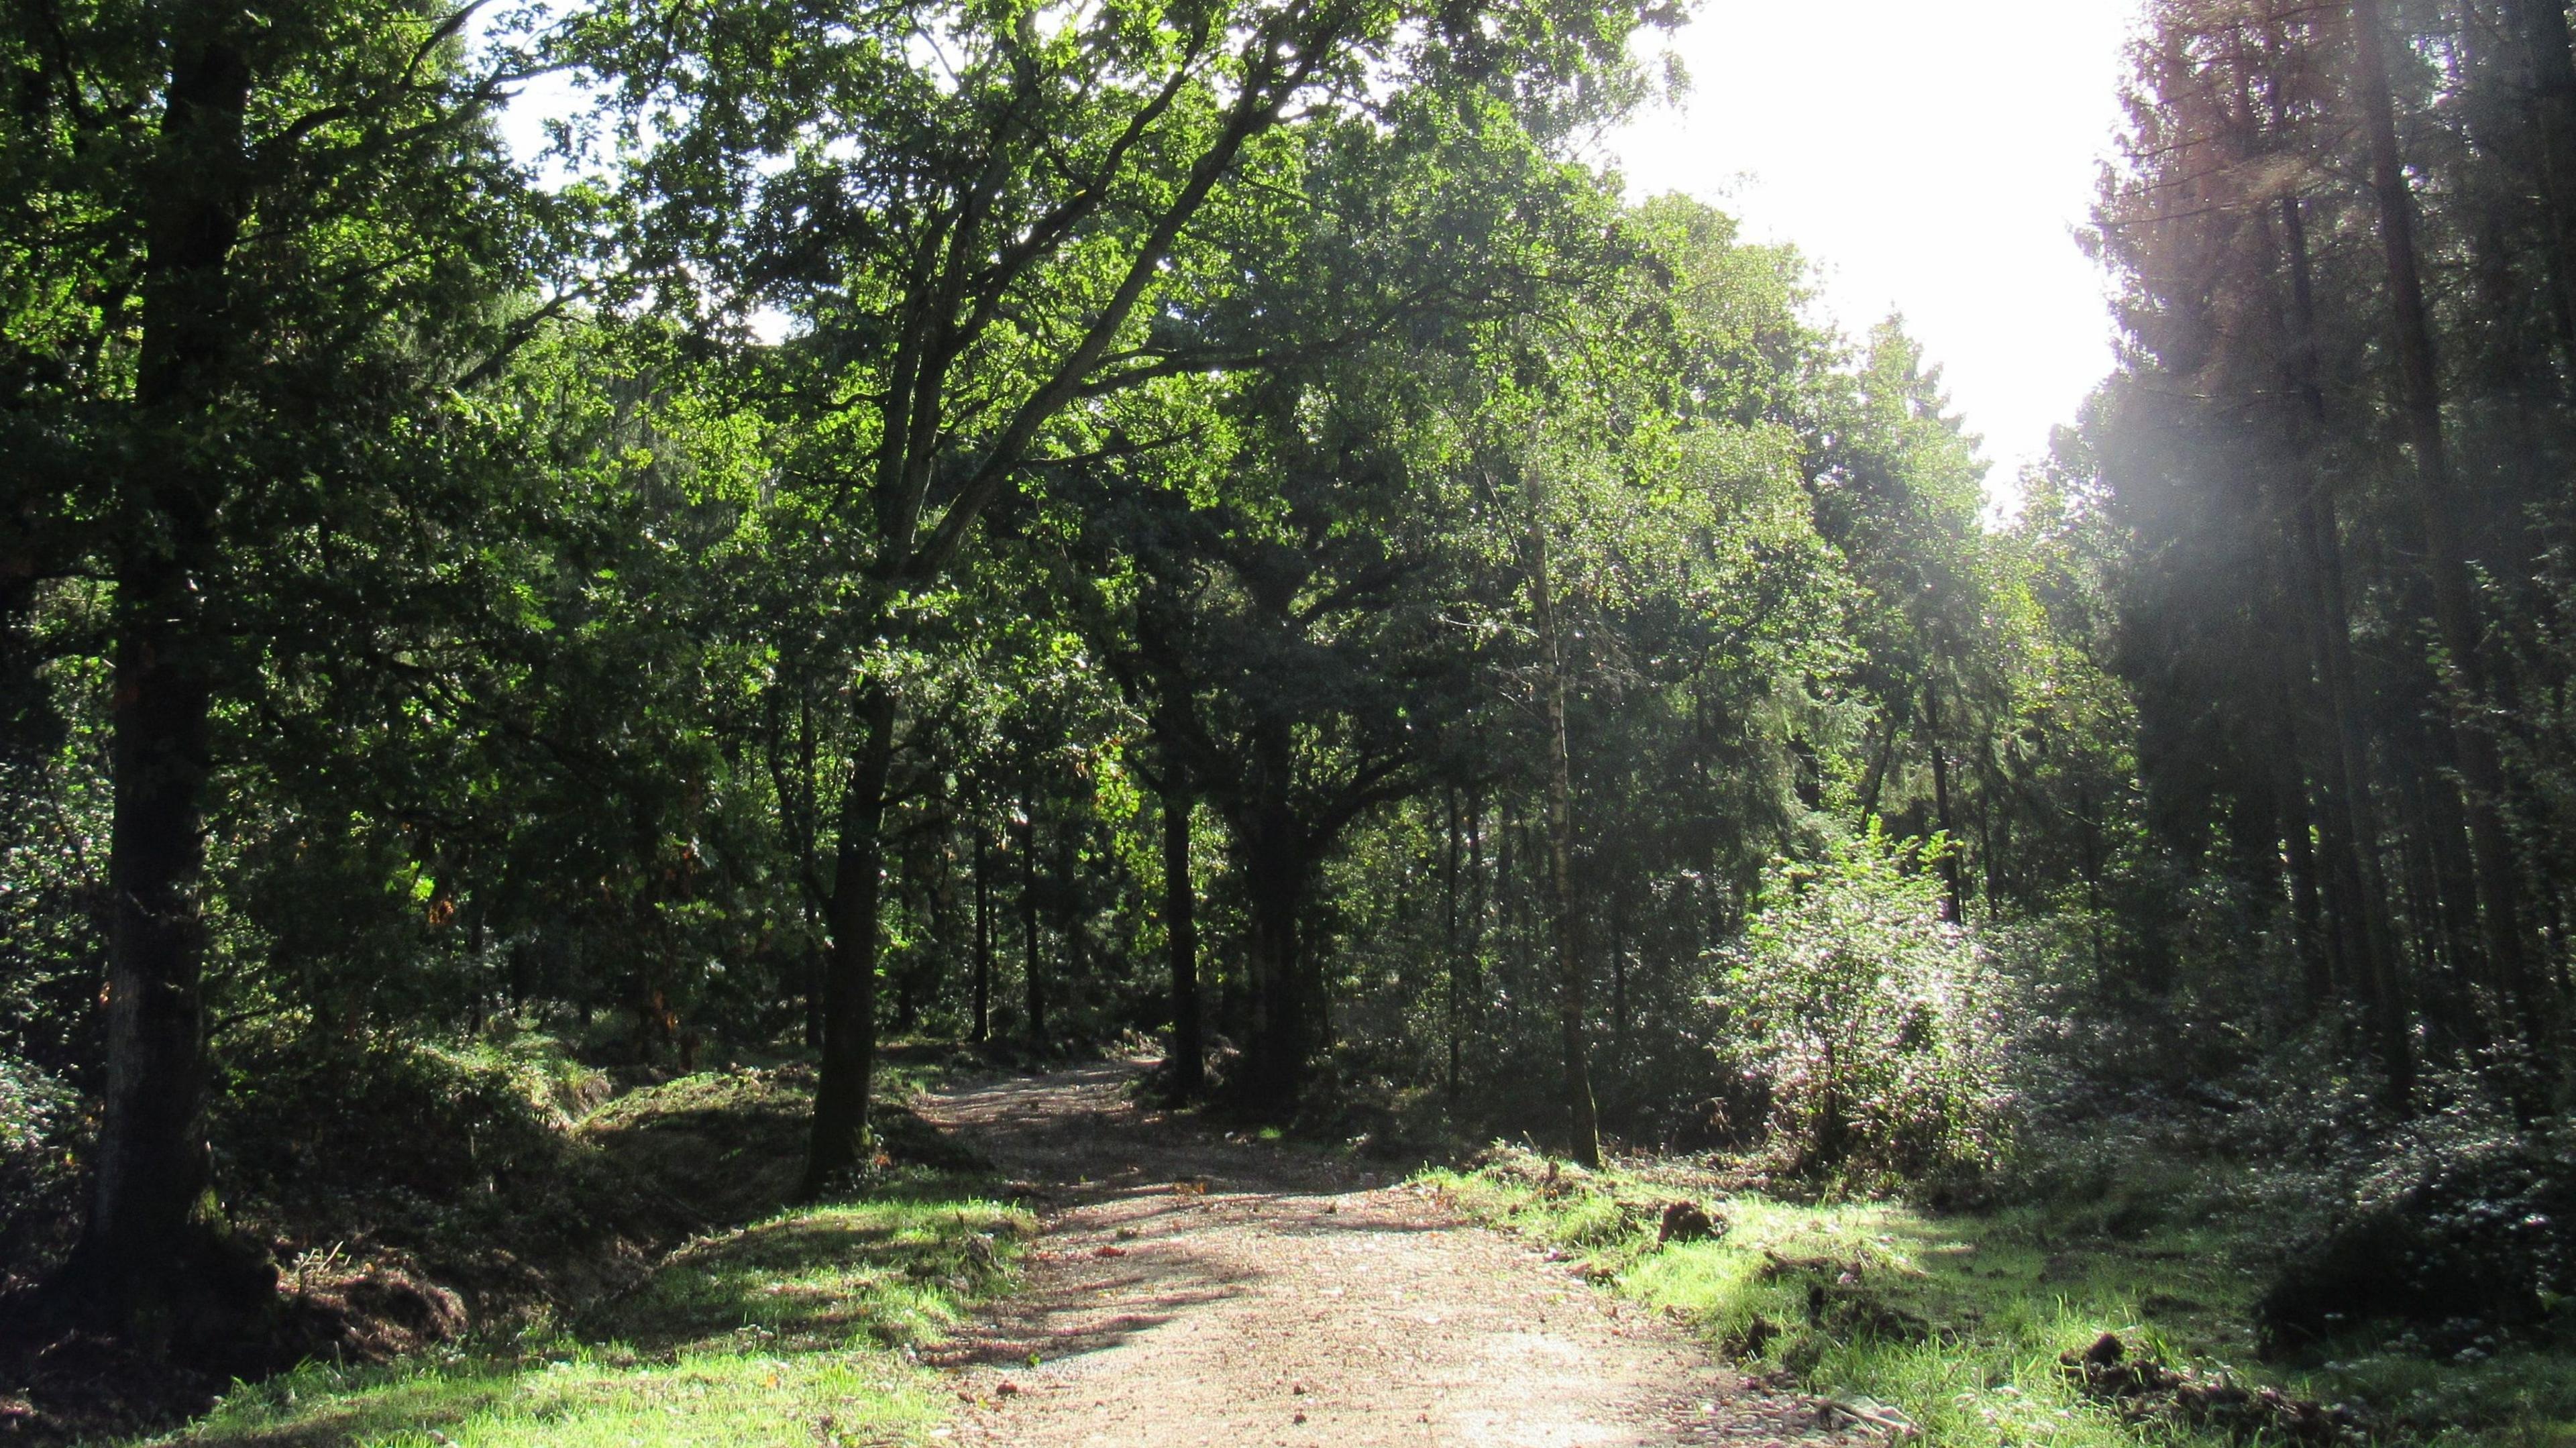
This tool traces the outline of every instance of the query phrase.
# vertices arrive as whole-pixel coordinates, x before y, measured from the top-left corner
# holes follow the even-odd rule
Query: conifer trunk
[[[2551,244],[2548,269],[2554,285],[2555,318],[2564,361],[2576,371],[2576,63],[2565,10],[2559,0],[2505,0],[2505,20],[2520,40],[2530,72],[2533,95],[2531,115],[2536,142],[2538,170]]]
[[[2349,974],[2375,1035],[2375,1051],[2388,1075],[2388,1096],[2402,1109],[2412,1096],[2415,1052],[2401,1003],[2395,947],[2378,856],[2379,824],[2371,789],[2367,742],[2357,700],[2337,503],[2330,478],[2318,476],[2297,492],[2292,557],[2304,563],[2301,579],[2314,651],[2332,719],[2334,793],[2342,809],[2324,834],[2329,854],[2327,879],[2350,908],[2342,938],[2358,952],[2359,970]],[[2291,273],[2293,313],[2292,381],[2311,426],[2322,432],[2329,420],[2318,374],[2313,270],[2301,202],[2293,196],[2281,202]]]
[[[2435,623],[2454,675],[2453,731],[2462,783],[2483,937],[2496,985],[2517,1013],[2526,1041],[2540,1044],[2536,1004],[2527,974],[2514,852],[2503,814],[2505,783],[2496,743],[2484,714],[2492,704],[2479,624],[2456,517],[2461,502],[2451,476],[2441,406],[2439,369],[2416,245],[2414,201],[2399,144],[2387,58],[2388,37],[2381,0],[2355,0],[2356,52],[2400,377],[2400,401],[2414,458]]]

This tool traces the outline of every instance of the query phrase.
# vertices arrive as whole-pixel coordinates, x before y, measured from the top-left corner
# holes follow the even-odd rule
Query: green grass
[[[358,1371],[314,1366],[230,1394],[209,1417],[160,1442],[192,1448],[667,1448],[827,1448],[921,1442],[942,1416],[935,1382],[910,1351],[957,1325],[970,1304],[1006,1286],[1020,1244],[1035,1226],[1024,1211],[961,1193],[953,1180],[917,1175],[875,1199],[798,1211],[689,1246],[638,1288],[551,1336]]]
[[[2231,1211],[2224,1180],[2151,1172],[2105,1199],[1979,1214],[1935,1214],[1893,1202],[1796,1204],[1742,1194],[1714,1203],[1728,1229],[1718,1241],[1655,1247],[1661,1204],[1689,1194],[1666,1179],[1554,1169],[1528,1156],[1505,1155],[1481,1171],[1428,1173],[1470,1217],[1550,1243],[1619,1295],[1677,1314],[1719,1351],[1759,1368],[1787,1370],[1820,1395],[1892,1405],[1921,1428],[1931,1448],[1995,1448],[2042,1443],[2070,1448],[2134,1448],[2151,1441],[2220,1439],[2127,1420],[2086,1396],[2059,1370],[2059,1356],[2111,1333],[2170,1364],[2366,1410],[2390,1437],[2467,1448],[2568,1448],[2576,1443],[2576,1354],[2524,1349],[2470,1362],[2430,1362],[2378,1341],[2352,1345],[2334,1361],[2290,1371],[2256,1362],[2247,1310],[2260,1287],[2266,1218]]]

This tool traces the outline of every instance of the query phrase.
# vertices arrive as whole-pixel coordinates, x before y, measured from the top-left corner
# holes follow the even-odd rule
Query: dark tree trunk
[[[993,950],[989,831],[985,823],[980,818],[973,823],[975,835],[974,878],[975,908],[975,944],[971,985],[972,1039],[979,1044],[989,1041]]]
[[[1446,1102],[1452,1113],[1456,1109],[1460,1085],[1461,1045],[1461,1015],[1463,1000],[1463,970],[1460,916],[1461,823],[1458,793],[1454,785],[1446,789],[1446,845],[1443,863],[1444,918],[1444,951],[1447,963],[1445,1013],[1446,1057],[1444,1088]]]
[[[2503,813],[2504,777],[2497,746],[2483,715],[2491,703],[2480,629],[2456,515],[2463,501],[2453,486],[2441,410],[2439,370],[2415,240],[2415,209],[2396,130],[2381,0],[2355,0],[2356,51],[2391,306],[2401,403],[2417,473],[2417,498],[2427,551],[2425,562],[2438,634],[2454,674],[2453,728],[2486,951],[2496,984],[2517,1013],[2526,1040],[2539,1045],[2537,1003],[2528,979],[2514,854]],[[2403,1109],[2411,1098],[2411,1080],[2391,1086],[2392,1104]],[[2408,1098],[2398,1098],[2399,1086],[2410,1087]]]
[[[1947,842],[1939,865],[1945,891],[1942,904],[1945,920],[1964,924],[1964,879],[1958,853],[1960,842],[1954,826],[1949,772],[1939,713],[1937,684],[1926,683],[1923,702],[1923,738],[1932,761],[1937,825]]]
[[[2280,820],[2294,931],[2294,949],[2301,968],[2301,984],[2306,1008],[2312,1016],[2331,998],[2332,976],[2330,953],[2324,934],[2310,800],[2301,763],[2297,735],[2289,722],[2299,715],[2289,689],[2285,685],[2281,705],[2282,726],[2276,760]]]
[[[861,733],[840,809],[829,920],[831,934],[824,985],[824,1044],[802,1194],[810,1200],[867,1159],[871,1146],[868,1111],[875,1048],[883,876],[882,812],[892,764],[896,704],[883,682],[871,680],[862,692],[856,712]]]
[[[1051,891],[1058,938],[1057,978],[1062,987],[1054,1004],[1058,1009],[1078,1011],[1087,973],[1087,960],[1081,916],[1081,890],[1078,869],[1079,845],[1076,832],[1080,811],[1078,806],[1059,820],[1055,843]]]
[[[2337,502],[2331,478],[2321,475],[2297,491],[2292,557],[2301,561],[2313,650],[2329,710],[2333,744],[2329,792],[2342,808],[2327,815],[2328,881],[2351,907],[2339,934],[2357,955],[2358,969],[2346,973],[2373,1028],[2377,1054],[2388,1076],[2387,1096],[2402,1111],[2412,1098],[2414,1069],[2412,1035],[2402,1005],[2397,953],[2378,856],[2380,829],[2372,792],[2367,739],[2358,701]],[[2280,202],[2291,270],[2293,309],[2292,381],[2311,427],[2321,432],[2330,424],[2318,371],[2313,272],[2302,203],[2293,196]]]
[[[1597,1108],[1590,1072],[1587,1035],[1586,973],[1582,955],[1572,865],[1575,845],[1571,806],[1570,757],[1567,716],[1567,663],[1555,610],[1546,536],[1542,527],[1534,525],[1530,531],[1532,597],[1545,656],[1545,711],[1549,733],[1547,793],[1548,876],[1551,933],[1558,970],[1557,988],[1565,1106],[1571,1159],[1590,1169],[1600,1166]]]
[[[1019,900],[1024,952],[1025,1047],[1032,1056],[1044,1056],[1048,1047],[1047,997],[1040,955],[1040,906],[1036,857],[1036,829],[1034,801],[1024,788],[1021,817],[1017,825],[1020,850],[1020,883]]]
[[[1173,1029],[1170,1074],[1174,1091],[1185,1096],[1199,1095],[1205,1090],[1203,1016],[1199,985],[1194,882],[1192,876],[1192,818],[1195,802],[1176,765],[1165,783],[1163,849],[1166,936],[1170,964]]]
[[[270,1299],[276,1274],[264,1255],[233,1238],[214,1203],[203,1111],[206,1088],[202,892],[214,646],[201,593],[215,562],[214,524],[224,486],[193,456],[190,441],[205,410],[219,402],[233,350],[229,263],[247,213],[250,183],[243,131],[252,78],[236,29],[246,22],[228,6],[190,6],[178,14],[154,189],[142,199],[146,254],[135,411],[153,450],[128,486],[143,518],[117,563],[110,705],[112,811],[106,999],[107,1067],[89,1214],[54,1296],[86,1322],[133,1331],[147,1347],[199,1354],[239,1343],[233,1329]]]
[[[1251,978],[1251,1030],[1244,1062],[1243,1100],[1256,1111],[1280,1116],[1294,1110],[1308,1082],[1318,1044],[1316,993],[1309,990],[1300,924],[1311,874],[1302,827],[1283,803],[1257,805],[1242,833],[1248,912],[1248,960]]]
[[[2576,52],[2572,52],[2566,12],[2559,0],[2506,0],[2506,21],[2519,35],[2529,65],[2533,94],[2531,118],[2537,143],[2538,172],[2552,245],[2548,261],[2554,288],[2555,321],[2562,352],[2571,370],[2576,370]]]

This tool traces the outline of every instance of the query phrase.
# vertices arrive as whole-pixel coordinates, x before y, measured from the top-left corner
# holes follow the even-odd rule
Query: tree
[[[1335,114],[1376,66],[1399,82],[1449,68],[1480,45],[1479,11],[1426,14],[1347,0],[1209,7],[1123,4],[1061,17],[971,5],[825,14],[782,5],[673,13],[611,5],[589,22],[581,53],[618,83],[635,184],[649,221],[636,244],[668,264],[660,282],[675,306],[727,315],[782,304],[802,323],[804,445],[791,470],[833,546],[822,561],[843,649],[902,631],[908,599],[941,586],[987,510],[1038,463],[1095,448],[1120,398],[1177,391],[1229,361],[1159,327],[1226,282],[1241,260],[1192,230],[1206,211],[1259,193],[1236,178],[1294,160],[1295,148],[1263,142],[1294,112],[1303,126]],[[825,1010],[825,1066],[806,1181],[813,1191],[861,1157],[873,1050],[879,826],[901,704],[886,679],[845,651],[839,668],[864,675],[839,808]],[[1573,76],[1617,65],[1636,12],[1575,9],[1550,18],[1548,50],[1475,58],[1542,95]]]
[[[313,7],[284,18],[210,0],[129,16],[16,10],[1,44],[29,83],[10,141],[7,254],[32,264],[8,314],[8,427],[35,465],[7,547],[17,607],[34,606],[33,582],[93,582],[109,594],[113,793],[106,1086],[93,1201],[79,1247],[57,1283],[66,1306],[175,1346],[215,1343],[264,1295],[274,1271],[230,1239],[210,1192],[203,1112],[206,813],[218,769],[216,714],[257,694],[260,662],[240,644],[269,634],[315,565],[295,543],[365,508],[313,506],[339,484],[371,502],[459,419],[449,399],[478,385],[532,326],[536,229],[481,117],[507,76],[460,63],[461,9]],[[386,437],[418,438],[411,458]]]

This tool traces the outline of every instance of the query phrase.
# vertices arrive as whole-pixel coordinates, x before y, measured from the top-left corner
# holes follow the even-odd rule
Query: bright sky
[[[2044,455],[2051,427],[2066,422],[2112,364],[2103,281],[2069,236],[2085,217],[2116,122],[2123,44],[2140,7],[2136,0],[1703,0],[1697,20],[1675,39],[1693,84],[1682,110],[1656,112],[1611,139],[1635,195],[1683,191],[1737,214],[1753,239],[1790,241],[1820,267],[1824,308],[1854,338],[1894,311],[1927,347],[1970,431],[1985,436],[1992,490],[2009,499],[2020,464]]]

